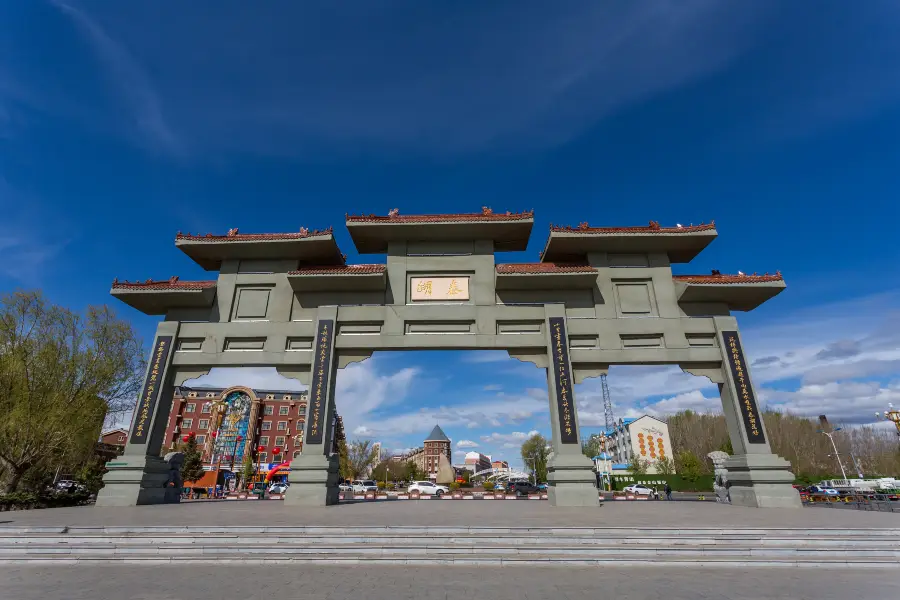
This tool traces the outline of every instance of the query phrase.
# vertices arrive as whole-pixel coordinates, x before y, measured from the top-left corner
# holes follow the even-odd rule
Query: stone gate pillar
[[[701,368],[702,373],[687,369],[691,373],[707,375],[719,388],[724,413],[734,454],[724,462],[728,475],[730,497],[733,505],[757,507],[801,507],[799,495],[792,485],[794,478],[788,461],[772,453],[770,442],[759,407],[757,393],[751,378],[749,365],[744,354],[736,319],[732,317],[715,317],[718,342],[722,352],[722,367],[706,370]]]
[[[332,452],[333,426],[335,411],[335,388],[338,363],[334,348],[337,318],[337,307],[321,307],[318,311],[315,343],[313,350],[306,425],[301,456],[291,462],[291,471],[289,475],[290,493],[286,494],[284,502],[289,505],[318,506],[332,505],[338,502],[339,459],[337,454]]]
[[[166,321],[159,323],[149,359],[143,387],[134,410],[130,432],[123,455],[107,463],[108,472],[103,476],[104,486],[97,495],[96,506],[131,506],[145,504],[156,504],[165,502],[165,485],[169,475],[169,466],[160,456],[166,424],[172,400],[174,369],[170,368],[174,354],[174,346],[180,322]]]
[[[574,391],[574,376],[569,355],[568,338],[566,328],[565,307],[561,304],[545,305],[545,323],[548,333],[548,362],[547,377],[549,394],[552,436],[552,456],[548,465],[548,498],[552,506],[599,506],[599,499],[593,462],[582,453],[580,440]]]

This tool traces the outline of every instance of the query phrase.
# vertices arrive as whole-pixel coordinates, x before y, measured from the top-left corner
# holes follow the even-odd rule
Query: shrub
[[[483,485],[484,490],[488,492],[490,492],[494,490],[494,483],[490,481],[485,481]]]
[[[460,483],[456,482],[451,482],[453,483],[450,483],[449,487],[451,491],[457,491],[461,488]]]
[[[89,501],[91,494],[87,491],[77,491],[75,492],[50,492],[40,495],[27,492],[18,492],[10,494],[0,494],[0,511],[21,510],[41,508],[52,508],[83,505]]]
[[[379,490],[385,490],[387,486],[385,482],[384,481],[380,481],[376,483]]]

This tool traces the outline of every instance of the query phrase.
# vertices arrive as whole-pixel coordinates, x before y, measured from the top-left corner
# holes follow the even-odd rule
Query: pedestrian
[[[666,498],[669,501],[673,500],[672,499],[672,490],[670,484],[667,482],[665,486],[665,490]]]

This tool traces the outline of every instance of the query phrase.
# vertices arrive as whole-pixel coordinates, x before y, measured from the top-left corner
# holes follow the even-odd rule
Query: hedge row
[[[632,479],[626,480],[613,476],[613,490],[620,490],[629,485],[644,483],[650,487],[654,487],[656,484],[647,484],[645,482],[663,481],[668,483],[673,491],[686,492],[690,492],[713,491],[714,475],[702,475],[693,480],[688,480],[679,475],[664,475],[654,474],[652,475],[634,475]],[[664,489],[665,484],[661,484],[660,490]]]
[[[18,492],[10,494],[0,494],[0,511],[22,510],[44,508],[53,508],[83,505],[89,502],[91,494],[86,491],[38,494],[27,492]]]

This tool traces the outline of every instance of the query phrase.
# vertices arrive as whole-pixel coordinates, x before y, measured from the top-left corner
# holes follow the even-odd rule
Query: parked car
[[[526,496],[530,494],[539,492],[540,491],[538,487],[530,482],[526,481],[520,481],[516,482],[510,482],[508,490],[514,492],[517,497]]]
[[[340,483],[339,484],[339,489],[341,492],[345,492],[352,491],[352,487],[350,483],[344,481]]]
[[[832,496],[837,496],[841,494],[837,490],[833,488],[829,488],[815,485],[812,485],[807,488],[807,492],[811,494],[822,494]]]
[[[548,487],[548,483],[540,483],[536,486],[538,490],[543,492],[547,491]]]
[[[352,491],[355,493],[365,493],[369,491],[377,491],[378,487],[376,482],[372,480],[357,480],[352,483]]]
[[[504,484],[500,482],[496,482],[494,486],[494,491],[505,491],[506,489],[505,484]]]
[[[627,493],[631,493],[637,495],[644,495],[651,496],[655,493],[651,488],[638,484],[625,487],[624,490]]]
[[[425,495],[442,496],[450,491],[448,487],[436,484],[430,481],[417,481],[410,485],[407,491],[410,493],[417,491],[421,494]]]
[[[284,494],[288,490],[289,484],[280,482],[279,483],[275,483],[270,486],[268,490],[268,494]]]

